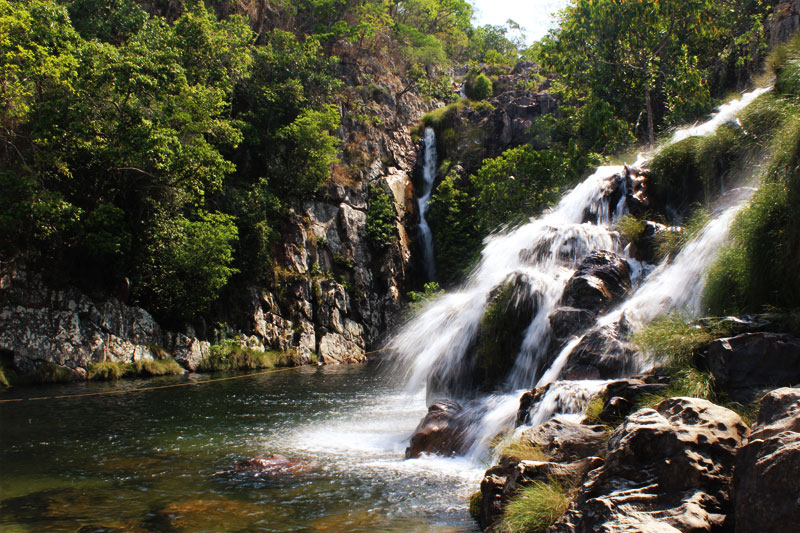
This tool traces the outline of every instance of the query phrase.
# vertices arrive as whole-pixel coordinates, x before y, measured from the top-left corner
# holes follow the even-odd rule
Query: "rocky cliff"
[[[275,262],[270,286],[251,286],[229,298],[195,328],[187,325],[173,333],[160,326],[147,310],[125,304],[117,298],[92,298],[74,287],[51,287],[18,262],[4,265],[0,290],[0,346],[5,364],[25,373],[48,361],[68,368],[77,380],[85,377],[88,364],[106,359],[121,362],[154,358],[154,346],[164,349],[192,371],[214,341],[219,340],[218,332],[204,324],[218,322],[252,348],[296,351],[299,361],[311,361],[315,353],[322,363],[363,362],[368,352],[378,346],[382,335],[398,321],[412,262],[410,229],[414,225],[412,176],[418,152],[409,130],[424,113],[441,104],[406,88],[407,82],[392,73],[401,70],[380,58],[363,56],[353,60],[348,50],[340,50],[339,76],[346,85],[340,100],[342,160],[333,167],[331,177],[314,199],[293,208],[280,228],[280,235],[271,253]],[[374,190],[383,190],[392,200],[395,216],[395,242],[387,247],[376,247],[367,238],[367,213]]]

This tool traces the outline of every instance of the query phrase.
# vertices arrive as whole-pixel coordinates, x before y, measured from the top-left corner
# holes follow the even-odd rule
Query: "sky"
[[[526,29],[526,40],[529,44],[543,37],[554,23],[552,15],[567,4],[567,0],[470,0],[476,9],[476,21],[478,25],[490,24],[495,25],[504,25],[508,19],[512,19]]]

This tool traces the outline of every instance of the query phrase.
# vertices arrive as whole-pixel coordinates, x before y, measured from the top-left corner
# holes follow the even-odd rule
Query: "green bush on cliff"
[[[491,80],[482,72],[471,71],[468,75],[465,81],[465,93],[470,100],[477,101],[485,100],[493,95],[493,85]]]
[[[496,530],[503,533],[541,533],[547,530],[566,510],[569,505],[569,499],[564,488],[558,483],[554,481],[547,482],[537,481],[529,485],[522,487],[508,503],[503,513],[502,520]]]
[[[374,247],[379,250],[384,249],[392,245],[396,239],[396,215],[394,205],[391,196],[384,189],[377,187],[373,187],[370,190],[369,200],[370,199],[369,207],[367,211],[366,228],[367,237]]]

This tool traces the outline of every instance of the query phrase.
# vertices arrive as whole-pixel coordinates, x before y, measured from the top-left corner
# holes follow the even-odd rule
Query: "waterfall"
[[[432,128],[426,127],[424,134],[424,156],[422,173],[423,187],[417,201],[419,214],[419,233],[421,240],[422,253],[424,270],[427,281],[434,281],[436,277],[435,261],[434,256],[432,234],[426,218],[429,209],[429,205],[437,170],[436,134]]]
[[[467,400],[474,422],[467,432],[473,443],[472,453],[479,454],[489,440],[501,430],[512,425],[521,393],[533,387],[553,383],[544,399],[535,407],[531,419],[541,422],[556,414],[581,412],[589,398],[602,387],[603,381],[560,381],[565,363],[581,337],[572,338],[552,361],[544,360],[551,333],[548,317],[559,301],[565,286],[581,261],[593,251],[606,250],[625,256],[617,233],[611,227],[615,219],[627,212],[625,189],[618,202],[610,191],[614,185],[624,189],[625,180],[619,178],[625,167],[607,166],[600,168],[565,196],[557,206],[542,216],[506,233],[493,235],[485,240],[479,263],[460,288],[449,292],[431,302],[395,336],[389,345],[396,355],[398,368],[405,371],[409,390],[420,392],[431,374],[459,377],[494,290],[515,275],[523,275],[538,305],[507,380],[494,394]],[[707,226],[670,262],[665,261],[648,273],[642,272],[642,265],[628,258],[632,271],[643,273],[635,277],[632,296],[618,307],[599,317],[590,327],[615,323],[624,317],[634,329],[662,313],[678,308],[698,313],[705,277],[704,270],[728,236],[728,228],[735,215],[751,196],[752,189],[743,188],[726,195]],[[708,122],[675,132],[671,143],[693,136],[711,134],[767,89],[759,89],[723,106]],[[428,191],[420,200],[421,230],[423,234],[423,206],[429,195]],[[428,165],[429,134],[426,129],[426,169]],[[646,362],[638,361],[632,373],[643,369]],[[640,156],[637,166],[646,164],[648,155]]]

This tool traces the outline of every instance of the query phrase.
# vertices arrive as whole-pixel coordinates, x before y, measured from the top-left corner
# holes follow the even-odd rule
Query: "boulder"
[[[743,533],[787,530],[800,522],[800,388],[783,388],[771,392],[763,398],[757,420],[747,444],[739,449],[736,458],[732,488],[733,511],[735,531]]]
[[[554,418],[544,423],[533,427],[523,432],[522,439],[526,440],[530,445],[541,448],[553,462],[563,462],[581,459],[591,456],[601,455],[607,441],[607,434],[603,426],[589,426],[557,418]]]
[[[707,401],[693,398],[671,398],[661,402],[653,409],[642,409],[629,416],[610,438],[605,465],[589,473],[577,496],[567,511],[549,530],[557,532],[686,531],[707,531],[722,528],[729,506],[730,474],[737,448],[747,437],[749,430],[736,413]]]
[[[759,332],[746,333],[733,337],[717,339],[708,347],[706,354],[706,363],[714,377],[716,386],[727,393],[731,399],[745,403],[750,401],[761,392],[772,388],[800,383],[800,340],[788,334]]]
[[[410,439],[410,444],[405,451],[405,458],[417,458],[423,453],[451,456],[457,454],[462,451],[465,444],[464,437],[465,423],[460,419],[463,410],[460,404],[452,400],[442,399],[431,404],[426,415],[415,430]]]
[[[614,323],[595,328],[586,334],[570,353],[562,373],[562,379],[574,380],[597,379],[616,379],[631,375],[636,372],[638,364],[634,356],[635,352],[626,340],[628,333],[628,325],[624,322]]]
[[[659,376],[648,376],[644,379],[634,378],[619,380],[608,383],[602,395],[603,408],[596,420],[604,423],[615,425],[630,414],[639,399],[645,394],[654,395],[668,387],[667,383],[659,382]]]
[[[630,268],[626,260],[614,253],[606,251],[595,251],[590,254],[581,262],[573,276],[566,284],[559,303],[559,307],[570,307],[588,311],[597,314],[608,309],[612,305],[618,302],[630,293],[631,289]]]

